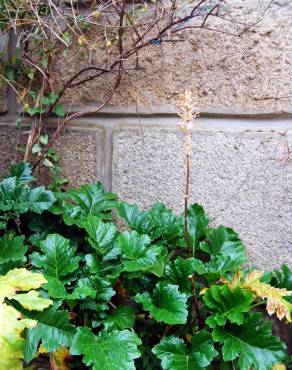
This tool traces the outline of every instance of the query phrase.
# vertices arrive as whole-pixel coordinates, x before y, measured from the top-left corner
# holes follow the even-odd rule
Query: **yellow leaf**
[[[82,35],[78,37],[78,43],[80,46],[84,44],[86,41],[86,37],[83,35]]]
[[[184,335],[186,336],[185,337],[187,340],[188,341],[190,342],[192,338],[192,335],[188,333]]]
[[[23,357],[23,348],[26,340],[21,337],[22,331],[26,328],[30,328],[34,327],[38,323],[34,320],[26,319],[21,320],[21,314],[14,308],[3,303],[4,304],[0,304],[0,346],[1,350],[0,363],[0,370],[6,370],[11,369],[16,370],[20,370],[23,368],[21,360]]]
[[[32,289],[36,289],[48,281],[42,276],[44,275],[37,273],[33,273],[29,271],[24,268],[16,269],[11,270],[5,275],[0,277],[0,303],[3,302],[4,298],[10,298],[15,295],[17,291],[28,291]]]
[[[100,17],[101,13],[99,11],[95,11],[91,14],[97,19]]]
[[[272,370],[286,370],[286,366],[282,364],[276,364],[278,365],[274,365]]]
[[[52,369],[57,370],[69,370],[69,368],[66,363],[66,360],[70,358],[71,356],[68,349],[64,347],[59,349],[55,352],[52,354],[51,361]]]
[[[45,354],[49,353],[47,349],[42,345],[44,344],[41,344],[39,348],[38,353],[42,353]]]
[[[199,293],[200,296],[205,294],[205,292],[209,289],[205,287],[201,289]]]
[[[242,287],[252,291],[262,298],[267,300],[267,312],[271,315],[275,313],[280,320],[286,317],[289,322],[291,321],[292,304],[285,300],[283,297],[290,296],[292,292],[285,289],[276,288],[266,283],[261,282],[260,279],[264,273],[257,271],[253,271],[245,277],[242,283]]]
[[[106,40],[106,46],[109,47],[113,44],[112,43],[110,40]]]
[[[15,296],[14,295],[14,299],[18,301],[25,308],[29,310],[35,310],[42,311],[53,303],[51,300],[44,298],[40,297],[38,292],[34,290],[31,290],[30,292],[23,294],[19,294]]]
[[[5,298],[18,300],[25,308],[38,310],[42,310],[53,302],[39,296],[37,291],[31,289],[38,289],[42,284],[48,282],[41,274],[33,273],[23,268],[10,270],[6,275],[0,277],[0,346],[1,350],[0,363],[0,370],[19,370],[23,369],[22,361],[23,355],[23,351],[25,340],[22,336],[22,333],[25,328],[32,328],[37,324],[37,320],[23,319],[22,314],[12,307],[3,302]],[[18,291],[30,291],[27,293],[21,294],[17,294]]]

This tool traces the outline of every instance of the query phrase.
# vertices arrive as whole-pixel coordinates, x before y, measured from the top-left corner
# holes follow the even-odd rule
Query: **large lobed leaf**
[[[190,347],[188,349],[183,340],[177,337],[173,336],[163,338],[160,343],[155,346],[152,351],[161,361],[162,370],[201,370],[206,368],[216,356],[218,353],[214,348],[213,341],[210,334],[204,330],[195,334],[192,338]]]
[[[161,238],[163,242],[168,241],[172,241],[172,240],[183,236],[183,229],[182,227],[183,223],[183,219],[174,214],[173,210],[169,209],[162,203],[157,202],[152,206],[150,210],[146,212],[147,217],[151,222],[153,226],[153,230],[152,233],[155,239]]]
[[[67,347],[71,345],[76,330],[74,326],[69,323],[69,316],[68,312],[64,310],[58,311],[54,305],[41,313],[26,313],[27,316],[37,321],[37,326],[28,330],[27,335],[27,339],[25,347],[24,357],[26,362],[30,362],[35,357],[40,340],[44,348],[50,352],[54,352],[61,347]]]
[[[20,163],[15,163],[11,164],[9,172],[11,177],[15,177],[18,183],[21,184],[27,184],[31,183],[34,179],[32,175],[32,170],[31,165],[26,162],[18,162]]]
[[[70,190],[64,194],[57,194],[60,201],[59,206],[54,207],[53,212],[57,214],[63,214],[64,221],[67,225],[71,225],[75,224],[81,227],[83,223],[89,215],[94,215],[101,219],[111,218],[109,211],[117,207],[116,196],[114,193],[105,192],[104,188],[100,182],[89,185],[83,185],[79,188]]]
[[[110,252],[113,247],[113,243],[116,238],[117,234],[117,229],[114,224],[109,222],[105,223],[93,215],[89,215],[83,225],[85,229],[89,236],[89,241],[91,245],[96,251],[99,255],[104,255]]]
[[[189,236],[193,252],[198,246],[200,238],[206,234],[206,229],[209,223],[209,218],[206,214],[202,206],[198,204],[194,204],[189,207],[187,212],[188,228]]]
[[[214,285],[208,289],[204,295],[203,299],[206,306],[210,309],[213,314],[207,318],[206,323],[211,327],[221,326],[225,325],[226,321],[228,320],[232,323],[240,325],[244,323],[244,317],[243,313],[250,311],[250,306],[253,300],[253,294],[240,288],[241,287],[230,288],[226,285],[220,286]]]
[[[43,284],[47,282],[43,275],[38,273],[33,273],[29,271],[24,268],[19,269],[15,269],[11,270],[5,275],[0,277],[0,303],[2,303],[5,298],[11,299],[15,299],[17,292],[22,291],[31,291],[31,289],[38,289]],[[48,305],[52,302],[46,299]]]
[[[165,282],[158,282],[155,287],[151,296],[147,291],[141,294],[137,294],[135,297],[135,301],[142,304],[145,311],[150,311],[150,315],[154,317],[158,321],[162,321],[168,324],[182,324],[186,323],[188,314],[187,305],[187,294],[179,292],[179,287],[176,285],[169,284]]]
[[[192,295],[192,290],[191,283],[189,277],[196,273],[200,275],[206,273],[206,269],[204,263],[197,259],[193,258],[184,259],[178,256],[174,261],[168,263],[165,268],[165,274],[168,280],[173,284],[179,285],[181,291],[189,295]]]
[[[93,370],[135,370],[134,360],[140,356],[140,353],[136,347],[141,344],[141,341],[136,334],[128,330],[107,332],[101,331],[96,337],[89,328],[84,327],[82,328],[78,328],[77,332],[70,350],[71,354],[76,355],[84,355],[83,362],[88,366],[92,366]]]
[[[139,235],[136,231],[128,232],[127,231],[120,234],[118,240],[118,245],[121,251],[122,255],[123,266],[123,270],[128,272],[143,271],[152,272],[160,277],[163,272],[164,268],[164,262],[167,254],[164,247],[155,245],[151,245],[151,238],[147,235]],[[158,272],[155,268],[159,262],[163,265],[161,267]]]
[[[42,186],[31,189],[27,186],[28,178],[28,174],[16,174],[20,177],[13,177],[5,178],[0,184],[0,211],[3,212],[0,219],[4,220],[1,225],[1,228],[5,228],[7,222],[10,218],[14,218],[28,211],[31,211],[39,214],[48,209],[52,206],[56,199],[52,192],[47,190]]]
[[[242,327],[236,325],[229,328],[216,327],[213,331],[212,335],[214,340],[223,344],[222,352],[223,352],[223,361],[232,361],[238,359],[239,370],[247,370],[251,369],[258,370],[262,370],[271,369],[274,365],[282,362],[285,358],[286,354],[284,345],[278,337],[272,336],[271,323],[261,321],[261,314],[248,314]]]
[[[11,233],[7,233],[0,237],[0,264],[3,264],[12,261],[16,261],[21,260],[24,256],[27,250],[27,246],[24,245],[24,236],[15,236]]]
[[[104,320],[104,324],[106,328],[112,327],[116,327],[118,329],[122,329],[120,330],[131,328],[134,326],[135,320],[135,308],[131,306],[120,306],[116,308],[115,308],[111,314]]]
[[[25,344],[25,340],[22,336],[23,329],[35,326],[37,323],[36,321],[27,319],[22,319],[21,314],[17,310],[12,307],[5,304],[0,304],[0,346],[1,350],[0,363],[0,369],[3,370],[13,369],[14,370],[23,370],[23,365],[21,360],[24,356],[23,351]]]
[[[57,234],[49,234],[44,241],[40,242],[40,248],[42,253],[34,252],[31,256],[31,261],[33,265],[41,269],[45,276],[49,278],[51,277],[60,280],[68,274],[75,271],[78,267],[80,258],[76,254],[76,249],[70,245],[70,240],[67,239]]]
[[[270,284],[278,288],[284,288],[290,291],[292,291],[292,272],[288,265],[283,264],[279,269],[276,269],[272,271],[271,275]]]
[[[211,280],[216,280],[221,276],[228,272],[236,272],[241,266],[241,265],[247,261],[244,245],[235,232],[231,229],[221,225],[217,228],[208,230],[207,237],[208,242],[201,242],[199,245],[200,249],[210,255],[211,259],[208,263],[206,263],[207,276]]]
[[[118,212],[121,218],[125,220],[131,228],[131,229],[136,231],[140,234],[151,234],[152,230],[154,226],[152,222],[148,217],[147,213],[143,212],[140,211],[137,205],[135,205],[129,204],[125,202],[121,202],[118,206]]]
[[[4,302],[3,304],[4,299],[9,300],[17,300],[22,306],[22,308],[29,310],[37,310],[41,311],[53,303],[51,300],[40,297],[38,292],[35,289],[39,288],[46,281],[42,275],[32,273],[24,269],[14,269],[10,271],[5,275],[0,277],[0,346],[1,350],[0,363],[0,370],[9,369],[18,370],[23,369],[21,359],[24,357],[23,352],[26,342],[22,335],[25,328],[31,328],[37,325],[37,320],[24,319],[21,313],[13,307]],[[18,294],[19,290],[27,292]]]
[[[157,203],[152,206],[152,208],[144,212],[140,211],[137,206],[123,202],[120,203],[118,208],[119,214],[123,219],[125,219],[131,228],[141,234],[146,234],[150,236],[151,240],[161,239],[160,242],[164,243],[172,241],[183,236],[183,219],[174,214],[172,210],[168,208],[162,203]]]

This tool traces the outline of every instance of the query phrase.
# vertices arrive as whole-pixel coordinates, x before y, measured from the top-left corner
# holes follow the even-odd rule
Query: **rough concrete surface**
[[[96,135],[100,135],[100,132],[80,131],[67,131],[65,135],[60,138],[55,144],[55,148],[61,159],[61,164],[64,170],[61,174],[70,180],[69,185],[73,187],[79,186],[85,183],[91,183],[97,180],[97,163],[99,155],[97,151],[102,148],[97,148],[97,140]]]
[[[23,149],[27,139],[28,131],[20,129],[18,129],[14,126],[5,126],[0,125],[0,177],[8,173],[9,167],[11,161],[20,161],[23,157]]]
[[[260,267],[271,268],[283,263],[287,263],[292,266],[292,201],[291,197],[292,177],[292,162],[287,162],[287,148],[288,138],[275,133],[257,134],[229,132],[195,131],[193,141],[193,148],[191,172],[191,202],[201,203],[210,215],[214,225],[224,224],[233,228],[239,233],[247,247],[250,263]],[[184,143],[182,133],[173,130],[149,128],[144,127],[142,132],[132,128],[119,128],[114,135],[113,172],[113,190],[124,200],[137,203],[145,209],[157,201],[162,201],[173,207],[178,212],[182,212],[183,208],[185,175],[184,164]]]
[[[102,144],[102,136],[103,134],[101,130],[91,131],[73,131],[69,130],[58,141],[55,145],[55,149],[60,156],[62,168],[63,168],[62,175],[69,179],[69,186],[75,187],[85,183],[91,183],[97,180],[97,166],[103,151]],[[17,161],[23,159],[23,148],[25,147],[29,128],[17,129],[11,126],[4,126],[0,125],[0,175],[8,174],[9,165],[11,161]],[[41,168],[39,172],[34,174],[39,182],[44,183],[48,183],[48,175],[45,168]]]
[[[232,21],[226,22],[211,17],[207,26],[233,33],[238,31],[240,24],[235,22],[258,23],[239,38],[223,33],[199,29],[185,32],[183,38],[184,42],[164,43],[146,48],[140,54],[140,66],[145,69],[130,72],[123,77],[122,84],[112,100],[113,105],[137,104],[138,106],[166,104],[175,102],[178,94],[189,88],[198,96],[198,106],[260,107],[284,109],[291,103],[292,87],[292,9],[291,2],[287,0],[276,0],[269,10],[264,12],[270,0],[227,1],[230,6],[221,12]],[[91,65],[100,65],[105,56],[103,50],[86,52],[85,48],[74,48],[64,60],[60,55],[56,69],[56,78],[65,81],[79,69],[86,66],[89,60]],[[101,102],[111,89],[115,77],[106,76],[71,90],[66,95],[66,102]],[[135,66],[135,60],[125,63],[125,68]],[[90,40],[95,41],[96,33],[93,29]]]

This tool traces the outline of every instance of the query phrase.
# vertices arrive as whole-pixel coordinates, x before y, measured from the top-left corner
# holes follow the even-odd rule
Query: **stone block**
[[[276,133],[259,133],[207,131],[198,130],[193,133],[193,150],[191,162],[191,202],[197,202],[203,205],[210,216],[214,225],[223,224],[232,228],[239,233],[247,248],[250,264],[269,269],[286,263],[292,266],[292,207],[291,196],[292,180],[291,161],[289,161],[287,147],[289,139]],[[113,141],[113,190],[125,201],[138,203],[143,209],[158,201],[164,202],[179,212],[183,212],[185,179],[184,154],[184,141],[183,134],[175,129],[143,127],[143,130],[129,127],[125,128],[121,127],[115,131]]]
[[[68,178],[70,181],[70,185],[75,187],[87,183],[91,183],[98,180],[97,179],[103,180],[101,172],[102,163],[101,162],[103,150],[103,130],[92,131],[78,130],[70,130],[55,143],[55,148],[60,157],[63,170],[63,176]]]
[[[0,124],[0,177],[7,174],[9,169],[10,163],[12,161],[20,161],[23,157],[23,150],[27,140],[28,134],[28,129],[19,129],[14,126],[4,125]]]
[[[55,143],[54,147],[59,155],[61,160],[61,164],[63,169],[62,176],[68,178],[70,187],[76,187],[86,183],[91,183],[99,179],[103,180],[102,176],[103,134],[103,130],[69,130]],[[17,161],[23,159],[23,148],[25,147],[29,129],[27,128],[18,129],[14,126],[0,125],[0,169],[1,175],[7,174],[9,167],[10,161]],[[42,167],[39,172],[35,174],[39,182],[46,184],[48,183],[47,171]]]

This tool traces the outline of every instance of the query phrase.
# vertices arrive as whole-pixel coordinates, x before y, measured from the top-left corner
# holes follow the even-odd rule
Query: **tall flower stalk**
[[[188,226],[188,216],[187,218],[188,211],[188,207],[190,184],[190,159],[192,147],[192,130],[194,127],[194,119],[200,114],[195,110],[196,103],[193,96],[192,92],[186,90],[185,94],[181,95],[177,105],[179,110],[178,115],[184,120],[178,125],[185,134],[185,155],[186,177],[186,181],[184,201],[184,216],[185,230],[185,234],[187,249],[188,259],[191,255],[191,251],[189,235]]]
[[[179,100],[177,105],[179,110],[178,114],[184,120],[178,124],[182,130],[185,134],[185,155],[186,177],[186,181],[184,201],[184,213],[185,235],[187,250],[187,255],[189,259],[191,256],[191,250],[189,234],[188,223],[188,207],[190,184],[190,160],[192,148],[192,130],[194,127],[194,119],[200,114],[196,110],[196,103],[193,96],[192,92],[186,90],[185,94],[180,96]],[[200,312],[199,303],[197,299],[195,287],[195,283],[194,276],[190,274],[189,279],[192,286],[194,311],[195,310],[199,328],[200,331],[204,326],[204,324]]]

